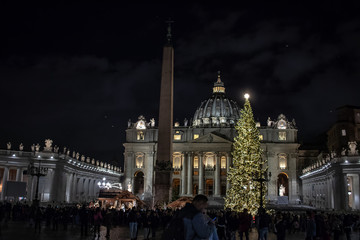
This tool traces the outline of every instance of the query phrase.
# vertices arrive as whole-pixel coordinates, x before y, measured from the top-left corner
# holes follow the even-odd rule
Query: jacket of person
[[[213,231],[213,226],[214,228],[213,222],[212,224],[211,219],[195,208],[195,206],[191,204],[187,204],[182,210],[180,214],[180,215],[183,219],[184,223],[185,236],[185,240],[189,240],[191,239],[195,240],[204,239],[208,239]]]
[[[242,232],[246,232],[250,229],[251,225],[252,218],[250,214],[246,213],[241,213],[239,219],[239,231]]]

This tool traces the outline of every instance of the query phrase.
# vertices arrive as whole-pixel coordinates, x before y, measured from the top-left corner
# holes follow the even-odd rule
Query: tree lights
[[[267,170],[261,166],[265,166],[266,161],[261,158],[262,152],[260,146],[259,131],[256,127],[251,106],[249,100],[249,94],[244,94],[245,101],[244,108],[240,111],[241,116],[235,127],[238,134],[234,139],[232,157],[233,155],[233,164],[230,168],[228,173],[227,178],[231,186],[227,192],[225,199],[225,207],[238,212],[242,211],[245,207],[253,215],[255,214],[260,206],[260,197],[263,198],[261,202],[265,202],[266,183],[256,180],[262,177]]]

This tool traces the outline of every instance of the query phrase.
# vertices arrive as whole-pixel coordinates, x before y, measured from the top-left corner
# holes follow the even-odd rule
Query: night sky
[[[25,150],[30,150],[30,145],[37,142],[43,146],[46,138],[52,139],[61,149],[65,146],[82,154],[104,161],[122,163],[126,128],[129,117],[134,123],[139,115],[144,115],[147,120],[154,117],[157,123],[160,91],[162,49],[166,39],[166,20],[170,17],[174,20],[173,31],[175,54],[174,120],[190,119],[201,102],[209,98],[219,70],[226,88],[227,96],[242,105],[244,93],[249,91],[255,118],[265,125],[268,115],[274,120],[281,112],[290,119],[295,118],[299,131],[299,140],[308,142],[325,132],[335,120],[334,110],[341,105],[359,105],[360,79],[360,10],[356,1],[327,1],[298,5],[288,2],[235,6],[187,4],[157,5],[122,5],[81,3],[69,5],[55,4],[49,6],[1,5],[0,78],[1,87],[0,148],[5,149],[9,140],[16,150],[21,142],[25,144]]]

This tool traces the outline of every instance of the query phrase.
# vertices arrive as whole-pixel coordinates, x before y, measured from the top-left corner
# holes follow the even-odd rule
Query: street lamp
[[[41,167],[41,164],[40,159],[37,167],[33,164],[35,163],[30,163],[28,167],[28,173],[32,176],[36,176],[37,178],[36,189],[35,198],[33,201],[34,206],[39,206],[38,191],[39,193],[39,178],[42,176],[46,176],[48,171],[48,168],[44,167]]]
[[[260,183],[260,204],[259,211],[262,207],[263,209],[263,183],[266,182],[270,181],[271,176],[271,172],[269,173],[269,177],[268,179],[266,175],[265,174],[264,172],[265,178],[264,176],[259,178],[253,178],[253,181],[256,181]],[[261,168],[262,170],[262,167]]]
[[[108,189],[112,188],[112,185],[108,182],[106,182],[106,178],[105,177],[101,180],[103,181],[101,182],[96,183],[98,184],[99,188],[106,189],[104,188]]]

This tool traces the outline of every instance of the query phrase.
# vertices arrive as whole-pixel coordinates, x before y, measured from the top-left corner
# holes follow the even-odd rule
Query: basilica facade
[[[231,187],[227,179],[227,173],[232,163],[232,145],[236,134],[235,126],[240,116],[240,108],[237,102],[230,99],[226,96],[225,87],[219,74],[217,80],[214,84],[210,98],[200,103],[191,120],[184,119],[183,123],[175,122],[173,128],[173,152],[171,161],[170,196],[174,199],[179,196],[193,196],[197,194],[204,194],[221,204],[227,190]],[[299,199],[299,186],[297,170],[298,153],[297,130],[294,120],[290,121],[281,113],[275,120],[268,119],[266,125],[256,124],[260,132],[259,137],[263,151],[263,158],[266,158],[268,166],[268,188],[267,197],[270,203],[278,204],[297,203]],[[144,116],[140,116],[136,122],[129,121],[126,136],[124,159],[124,184],[128,190],[140,196],[145,200],[153,198],[153,190],[157,151],[158,128],[153,117],[148,121]]]

